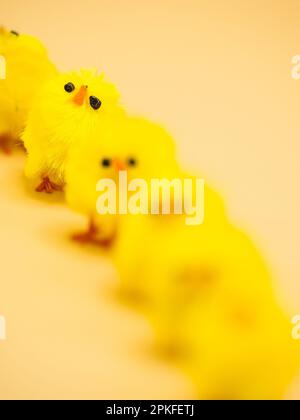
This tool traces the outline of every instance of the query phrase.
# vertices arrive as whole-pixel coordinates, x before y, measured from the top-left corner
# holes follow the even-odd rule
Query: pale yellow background
[[[291,78],[292,57],[300,52],[300,2],[296,0],[128,0],[42,1],[0,0],[1,23],[12,29],[33,34],[41,38],[48,47],[52,59],[63,69],[94,66],[104,70],[118,86],[128,109],[164,123],[177,138],[184,162],[193,166],[222,191],[234,220],[250,231],[266,255],[287,298],[300,314],[300,274],[299,261],[300,239],[300,173],[299,169],[300,139],[300,82]],[[68,397],[73,398],[163,398],[194,397],[193,389],[180,373],[148,355],[142,344],[149,336],[146,323],[116,303],[107,293],[107,285],[114,274],[96,254],[70,246],[65,238],[78,219],[61,206],[52,206],[29,197],[20,184],[23,157],[13,157],[9,162],[0,157],[1,270],[0,285],[0,314],[7,316],[8,340],[0,343],[0,398]],[[293,395],[299,398],[296,386]]]

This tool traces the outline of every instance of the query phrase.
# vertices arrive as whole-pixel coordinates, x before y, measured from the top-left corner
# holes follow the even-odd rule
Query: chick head
[[[43,44],[35,37],[17,32],[13,30],[9,31],[2,27],[0,29],[0,54],[5,58],[6,62],[7,72],[5,82],[10,84],[10,90],[14,90],[14,86],[22,84],[28,85],[28,80],[33,79],[37,85],[41,77],[49,76],[55,72],[55,67],[49,60],[47,50]]]
[[[101,147],[100,168],[101,166],[101,178],[110,178],[118,182],[120,171],[126,171],[129,180],[140,178],[148,181],[153,178],[166,176],[172,174],[176,165],[174,140],[171,137],[163,128],[158,125],[141,118],[125,118],[121,124],[116,124],[110,132],[111,140],[104,143]]]
[[[0,103],[1,113],[9,124],[12,137],[18,138],[23,130],[27,117],[28,111],[31,107],[33,99],[41,85],[50,77],[56,73],[56,69],[49,59],[46,49],[40,41],[34,37],[13,31],[9,31],[4,28],[0,28],[0,54],[5,60],[6,73],[5,79],[0,81],[1,85],[1,92]]]
[[[47,51],[46,50],[42,43],[36,38],[30,35],[20,33],[14,30],[10,31],[3,27],[0,27],[0,34],[1,42],[5,45],[12,50],[15,49],[25,49],[29,52],[35,52],[43,54]]]
[[[126,172],[128,181],[135,179],[142,179],[148,182],[153,178],[166,177],[178,170],[175,155],[175,147],[172,137],[161,127],[141,118],[133,118],[123,117],[113,121],[105,119],[100,122],[93,135],[94,141],[80,142],[71,155],[67,167],[67,197],[70,190],[74,191],[73,197],[86,196],[90,206],[96,207],[96,201],[97,197],[96,186],[100,179],[111,179],[118,185],[120,172]],[[96,133],[101,130],[101,136]]]
[[[54,130],[60,126],[62,128],[69,124],[79,123],[89,125],[99,118],[119,112],[120,112],[119,99],[119,94],[115,86],[106,80],[103,74],[98,75],[96,70],[82,70],[78,72],[71,72],[57,75],[46,84],[40,94],[39,99],[45,113],[44,117],[48,120],[48,124],[53,127]]]

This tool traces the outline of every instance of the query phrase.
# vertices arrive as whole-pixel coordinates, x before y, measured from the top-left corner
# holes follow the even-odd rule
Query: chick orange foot
[[[40,193],[43,192],[48,193],[46,194],[51,194],[57,191],[62,191],[62,187],[59,185],[52,182],[49,178],[50,177],[44,177],[42,182],[41,183],[36,189],[36,191]]]
[[[110,248],[112,245],[114,241],[114,237],[108,238],[99,238],[99,234],[100,234],[99,230],[96,225],[92,222],[91,222],[89,226],[87,231],[82,233],[76,234],[72,236],[72,240],[77,242],[81,244],[91,244],[102,247],[103,248]]]

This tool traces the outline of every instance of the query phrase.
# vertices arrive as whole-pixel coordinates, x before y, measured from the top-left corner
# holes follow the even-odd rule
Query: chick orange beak
[[[126,170],[126,166],[125,163],[118,159],[116,159],[113,161],[113,165],[114,167],[117,171],[118,172],[124,171]]]
[[[87,86],[81,86],[77,94],[74,96],[73,101],[76,105],[81,106],[83,105],[87,92]]]

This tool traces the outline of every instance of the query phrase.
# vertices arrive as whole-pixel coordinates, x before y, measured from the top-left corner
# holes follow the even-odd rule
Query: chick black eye
[[[12,35],[19,36],[20,34],[16,31],[12,30],[11,33]]]
[[[129,166],[133,167],[137,165],[137,163],[136,159],[132,158],[129,158],[127,162],[128,166]]]
[[[90,104],[93,109],[97,110],[101,107],[102,103],[98,98],[94,96],[90,96]]]
[[[107,158],[106,158],[102,160],[101,165],[106,168],[110,167],[111,165],[111,160]]]
[[[73,83],[70,82],[68,83],[64,86],[65,91],[69,93],[73,92],[75,89],[75,87]]]

